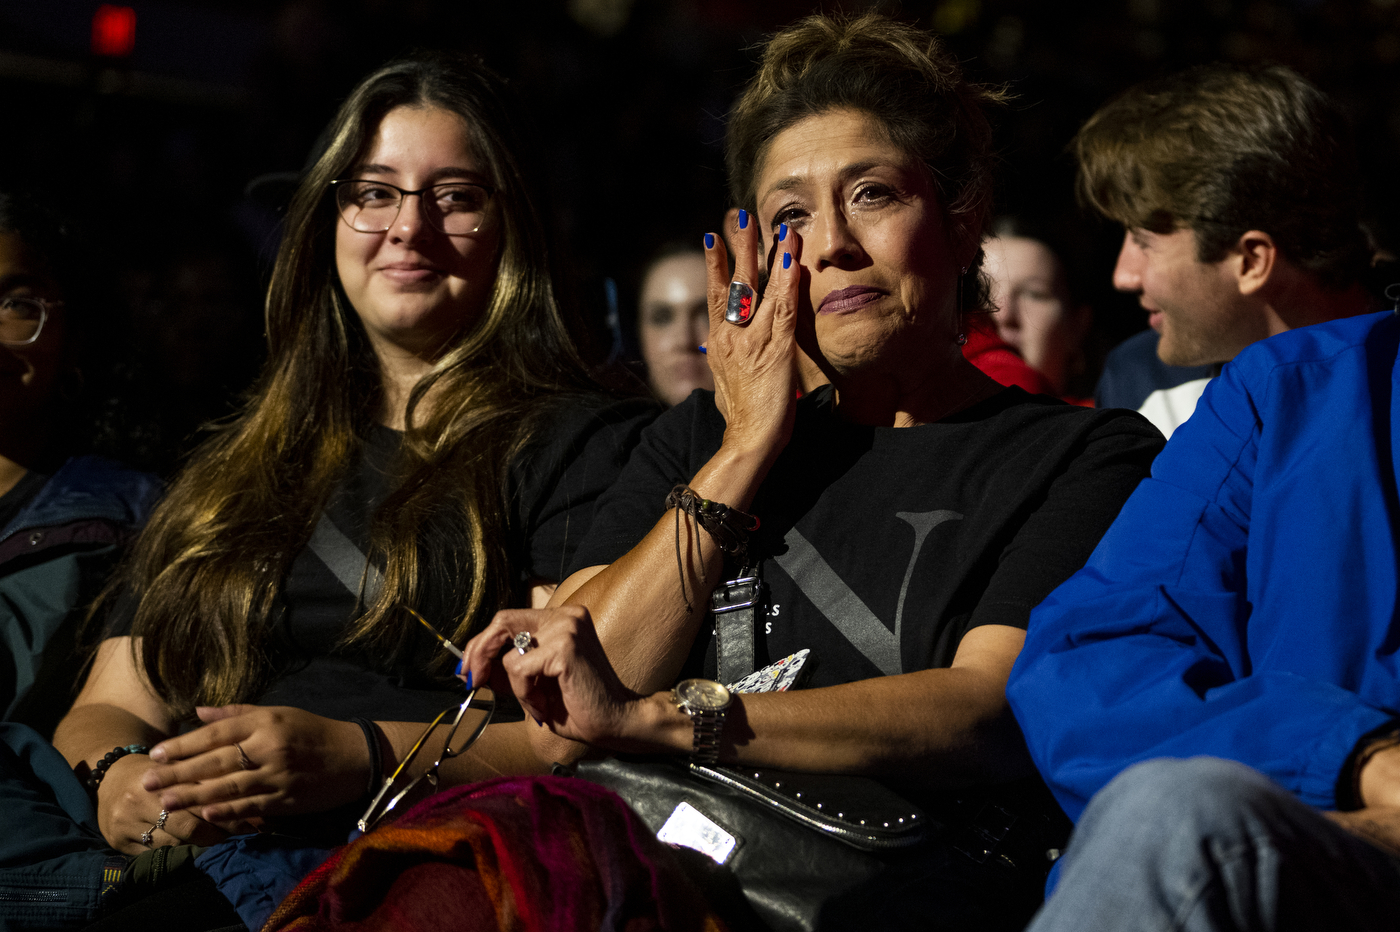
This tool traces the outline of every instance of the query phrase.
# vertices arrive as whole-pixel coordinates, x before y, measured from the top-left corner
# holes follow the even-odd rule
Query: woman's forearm
[[[143,719],[127,709],[104,703],[77,705],[60,721],[53,738],[53,744],[74,768],[84,760],[90,768],[115,748],[135,744],[151,747],[170,736],[153,727]]]
[[[612,664],[628,687],[644,693],[671,686],[689,653],[708,610],[710,591],[720,582],[725,558],[714,540],[689,517],[681,514],[678,530],[675,510],[669,510],[634,549],[583,582],[567,581],[556,590],[552,605],[574,604],[587,607]],[[700,496],[746,512],[776,454],[735,446],[722,448],[691,480],[690,487]]]
[[[896,773],[947,786],[1007,780],[1028,774],[1032,768],[1024,741],[1004,697],[1005,683],[1025,635],[1022,630],[989,624],[967,633],[951,667],[868,679],[836,686],[779,693],[735,694],[726,716],[720,751],[720,762],[816,772],[881,774]],[[596,742],[615,750],[690,753],[694,736],[689,716],[672,702],[667,691],[658,691],[635,702],[616,732]]]
[[[532,748],[530,730],[539,728],[527,718],[524,722],[490,724],[478,740],[463,753],[443,763],[441,773],[445,784],[454,785],[478,781],[504,775],[548,772],[550,762],[542,760]],[[399,722],[382,722],[377,724],[384,738],[381,748],[383,775],[388,776],[408,754],[425,729],[425,723]],[[447,724],[439,725],[424,743],[416,758],[405,770],[404,780],[411,779],[438,759],[447,737],[452,716],[448,716]],[[473,709],[467,712],[453,739],[454,747],[460,748],[464,738],[470,735],[483,714]]]
[[[778,693],[735,695],[727,712],[719,763],[772,767],[798,771],[863,774],[897,774],[925,779],[932,785],[956,786],[1013,779],[1032,770],[1020,732],[990,677],[970,670],[942,669],[866,680],[825,688]],[[667,690],[641,700],[627,733],[607,742],[618,750],[688,754],[692,747],[693,727],[688,715],[673,704]]]
[[[141,644],[127,636],[105,639],[99,646],[87,678],[72,707],[56,728],[53,744],[73,766],[84,760],[91,766],[115,747],[138,744],[150,747],[174,733],[175,725],[165,704],[154,695],[136,667],[135,655]]]

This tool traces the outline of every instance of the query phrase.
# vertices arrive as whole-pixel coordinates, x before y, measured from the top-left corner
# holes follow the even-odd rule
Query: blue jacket
[[[1267,774],[1311,806],[1334,809],[1339,772],[1359,739],[1392,719],[1400,707],[1400,678],[1397,573],[1400,504],[1396,471],[1400,440],[1400,318],[1386,312],[1295,330],[1255,344],[1240,354],[1206,390],[1192,418],[1177,432],[1082,570],[1059,587],[1032,614],[1026,643],[1011,675],[1007,693],[1036,763],[1068,814],[1076,820],[1091,796],[1128,765],[1148,758],[1209,755],[1238,760]]]
[[[47,736],[71,703],[81,659],[75,648],[74,635],[85,609],[102,587],[124,544],[144,522],[162,489],[158,478],[97,457],[78,457],[66,461],[0,533],[0,688],[0,702],[6,721],[23,721]]]

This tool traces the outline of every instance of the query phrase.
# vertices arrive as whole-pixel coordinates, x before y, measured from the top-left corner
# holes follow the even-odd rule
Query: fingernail
[[[707,347],[704,343],[698,346],[698,351],[703,354],[707,354]]]
[[[540,719],[532,717],[538,726],[543,727],[543,723]]]
[[[463,669],[465,661],[464,659],[458,661],[459,662],[455,669],[454,674],[460,677],[463,673]]]
[[[166,750],[162,745],[158,745],[149,751],[149,757],[154,761],[163,763],[166,759]]]
[[[739,213],[738,223],[740,229],[746,229],[749,220],[749,216],[746,210],[741,209]]]
[[[780,225],[778,239],[780,242],[785,240],[788,230],[786,223]]]
[[[465,687],[469,690],[473,688],[473,677],[472,673],[469,669],[466,673]]]
[[[714,235],[709,233],[704,235],[705,249],[712,249],[714,245]]]
[[[783,268],[788,269],[791,264],[791,254],[785,252],[783,259]]]

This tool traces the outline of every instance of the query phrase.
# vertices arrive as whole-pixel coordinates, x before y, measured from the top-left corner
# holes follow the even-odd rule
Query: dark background
[[[354,83],[377,64],[417,46],[473,50],[519,84],[539,127],[559,237],[566,249],[573,297],[603,332],[605,277],[624,281],[657,243],[717,229],[726,203],[721,154],[724,112],[753,67],[756,45],[766,33],[814,9],[810,2],[719,0],[240,0],[135,3],[136,38],[129,56],[103,57],[92,52],[94,3],[83,0],[0,0],[0,91],[6,125],[0,150],[0,185],[40,192],[86,228],[102,297],[103,351],[118,380],[106,388],[106,449],[140,465],[168,473],[203,420],[225,414],[257,370],[261,348],[261,291],[278,238],[275,198],[245,190],[257,175],[300,169],[320,129]],[[1080,122],[1112,94],[1146,77],[1209,60],[1290,64],[1343,102],[1356,126],[1375,225],[1387,242],[1400,189],[1394,170],[1400,122],[1400,0],[1111,0],[1097,3],[1015,0],[843,4],[847,11],[873,7],[941,32],[976,79],[1009,85],[1017,97],[997,119],[1002,164],[998,206],[1056,231],[1088,288],[1100,333],[1111,343],[1146,323],[1132,299],[1112,293],[1107,281],[1121,233],[1082,214],[1074,203],[1066,144]]]

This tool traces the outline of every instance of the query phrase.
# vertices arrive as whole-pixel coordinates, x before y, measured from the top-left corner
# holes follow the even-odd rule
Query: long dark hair
[[[452,618],[459,643],[493,611],[520,598],[507,553],[506,479],[512,459],[537,432],[552,398],[594,388],[555,297],[542,215],[521,160],[531,150],[519,121],[522,112],[503,79],[473,58],[436,52],[395,61],[366,78],[344,103],[331,126],[329,147],[306,174],[291,203],[266,305],[268,361],[250,400],[236,421],[197,450],[142,534],[123,584],[141,597],[131,632],[149,682],[177,714],[189,715],[195,705],[247,701],[270,674],[266,648],[284,578],[295,555],[305,547],[321,509],[347,464],[354,461],[383,401],[378,362],[339,283],[334,262],[334,230],[338,217],[327,187],[362,157],[383,115],[402,105],[441,107],[460,115],[472,130],[471,142],[496,188],[502,227],[498,273],[487,311],[454,339],[410,394],[398,486],[374,516],[371,557],[384,565],[384,584],[345,640],[376,653],[397,651],[413,623],[395,604],[416,605],[430,591]],[[434,402],[420,419],[419,406],[431,389]]]

